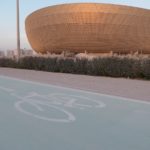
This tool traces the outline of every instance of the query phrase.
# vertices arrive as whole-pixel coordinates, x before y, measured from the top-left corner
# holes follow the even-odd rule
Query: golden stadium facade
[[[117,5],[109,4],[87,3],[77,3],[73,4],[65,4],[52,6],[41,9],[34,12],[26,18],[26,31],[28,39],[32,47],[36,52],[41,53],[45,53],[49,52],[60,53],[63,51],[72,51],[78,53],[86,51],[90,53],[106,53],[111,51],[116,52],[122,53],[126,53],[138,51],[142,51],[144,53],[150,53],[150,10],[133,7]]]

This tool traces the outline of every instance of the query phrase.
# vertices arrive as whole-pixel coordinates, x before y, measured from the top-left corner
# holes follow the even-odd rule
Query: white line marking
[[[137,103],[146,104],[150,105],[150,102],[138,100],[136,99],[127,98],[119,96],[110,95],[99,93],[94,92],[86,91],[80,89],[76,89],[64,87],[53,85],[48,84],[44,83],[41,83],[33,81],[26,80],[20,79],[14,78],[16,77],[11,77],[0,75],[0,78],[4,78],[14,80],[23,82],[28,83],[34,84],[37,85],[45,86],[53,88],[65,89],[67,90],[80,92],[87,93],[95,95],[97,95],[110,98],[115,98],[115,99],[120,101],[120,99],[126,101]]]
[[[15,103],[15,105],[16,109],[23,113],[34,117],[40,119],[49,121],[56,122],[68,123],[73,122],[76,120],[75,116],[71,113],[64,109],[60,108],[60,106],[62,106],[70,108],[76,108],[80,109],[91,108],[102,108],[106,106],[105,104],[100,101],[94,100],[89,99],[88,97],[72,95],[61,94],[55,93],[47,95],[41,95],[35,92],[27,93],[29,94],[24,97],[22,97],[14,93],[15,90],[9,88],[3,87],[0,86],[0,89],[10,93],[11,95],[16,97],[17,98],[22,100]],[[70,88],[62,87],[51,85],[39,83],[34,82],[30,81],[23,80],[6,77],[2,77],[0,76],[2,78],[14,80],[19,81],[26,83],[31,83],[29,84],[45,86],[52,88],[64,89],[72,91],[76,91],[79,92],[92,94],[110,98],[114,98],[118,100],[122,99],[130,102],[134,102],[144,104],[150,104],[149,102],[144,102],[142,101],[125,98],[120,97],[116,96],[113,96],[102,94],[91,92],[84,91]],[[43,112],[44,115],[44,110],[42,106],[43,105],[47,106],[50,108],[55,109],[60,112],[66,115],[66,117],[64,118],[50,118],[43,115],[36,114],[32,112],[29,112],[29,110],[25,110],[25,108],[23,108],[23,104],[24,104],[27,103],[35,107],[39,112]],[[91,105],[83,103],[81,103],[81,100],[85,100],[87,101],[94,102],[98,105]],[[42,100],[37,100],[32,97],[37,97],[42,98]],[[49,102],[45,102],[51,98],[51,97],[55,98],[51,101]],[[67,100],[65,99],[66,97],[67,99]]]
[[[39,119],[55,122],[63,122],[68,123],[72,122],[76,120],[75,116],[73,114],[66,110],[61,108],[62,106],[68,108],[84,109],[87,108],[102,108],[106,106],[105,104],[100,101],[96,100],[92,100],[87,97],[81,96],[72,95],[56,93],[45,95],[41,95],[35,92],[30,92],[32,93],[28,93],[28,95],[24,96],[19,96],[15,93],[11,93],[11,95],[21,100],[15,103],[15,108],[19,111],[25,114],[35,117]],[[40,112],[44,112],[44,108],[41,107],[41,105],[44,105],[57,110],[58,111],[66,115],[68,117],[64,119],[60,118],[51,118],[43,116],[43,114],[41,115],[37,114],[26,109],[22,107],[23,105],[24,104],[29,104],[33,106]],[[83,101],[90,102],[90,104],[84,104],[85,102]],[[91,103],[92,101],[92,105]]]
[[[73,116],[75,115],[73,115],[67,111],[61,108],[51,105],[49,105],[43,102],[35,102],[37,103],[30,102],[26,100],[22,101],[19,101],[15,103],[15,106],[17,110],[23,113],[34,117],[39,119],[53,122],[68,123],[73,122],[77,119]],[[41,107],[40,105],[45,105],[49,107],[50,108],[56,109],[58,111],[66,115],[66,118],[63,119],[59,118],[50,118],[43,116],[37,115],[28,111],[24,110],[22,107],[23,103],[24,104],[27,103],[28,103],[36,107],[36,109],[40,111],[44,111]]]
[[[54,98],[55,100],[56,98],[56,102],[58,102],[66,107],[79,108],[83,109],[86,108],[102,108],[106,106],[106,104],[105,104],[99,100],[90,99],[90,98],[83,96],[79,96],[67,94],[61,93],[63,94],[52,93],[54,94],[49,94],[49,96]],[[91,103],[89,104],[86,103],[88,102],[92,102],[92,105]]]
[[[12,89],[0,86],[0,90],[2,90],[6,92],[13,92],[15,90]]]

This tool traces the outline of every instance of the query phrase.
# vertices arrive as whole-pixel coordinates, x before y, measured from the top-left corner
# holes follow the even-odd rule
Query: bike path
[[[37,83],[0,76],[0,150],[6,150],[10,149],[19,150],[90,150],[148,150],[150,149],[150,103],[106,95],[60,87]]]

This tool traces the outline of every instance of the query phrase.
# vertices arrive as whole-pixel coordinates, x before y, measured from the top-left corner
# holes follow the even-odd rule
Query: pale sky
[[[67,3],[86,2],[108,3],[118,4],[134,6],[139,7],[146,8],[150,9],[150,0],[20,0],[20,17],[21,37],[21,48],[26,48],[26,49],[30,48],[28,41],[26,37],[25,29],[24,25],[25,19],[30,13],[38,9],[48,6],[58,4]],[[16,0],[1,0],[0,7],[0,36],[0,50],[16,49]]]

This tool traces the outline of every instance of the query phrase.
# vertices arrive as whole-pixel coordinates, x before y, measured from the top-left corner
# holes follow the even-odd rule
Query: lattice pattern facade
[[[127,53],[131,51],[143,51],[143,53],[150,53],[150,10],[143,9],[132,7],[116,5],[107,4],[85,3],[79,3],[77,4],[67,4],[52,6],[38,10],[27,17],[26,22],[26,28],[27,36],[32,47],[36,52],[46,53],[47,52],[52,52],[59,53],[63,51],[84,52],[85,50],[88,52],[95,53],[108,52],[112,51],[117,52]]]

